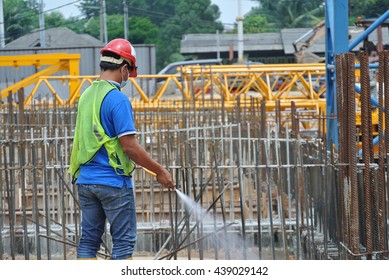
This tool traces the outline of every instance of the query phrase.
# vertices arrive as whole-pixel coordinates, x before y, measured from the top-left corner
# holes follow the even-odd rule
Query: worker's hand
[[[174,189],[174,184],[170,174],[166,169],[162,169],[159,173],[156,174],[156,178],[158,182],[164,186],[171,188],[173,191]]]

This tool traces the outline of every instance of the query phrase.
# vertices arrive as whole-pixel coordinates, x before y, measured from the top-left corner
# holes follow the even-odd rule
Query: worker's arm
[[[159,183],[165,186],[169,187],[173,189],[174,185],[171,177],[169,172],[161,165],[153,159],[151,157],[146,151],[138,142],[135,135],[125,135],[121,137],[120,136],[119,140],[124,151],[130,159],[134,161],[136,164],[141,166],[151,171],[156,174],[156,178]]]

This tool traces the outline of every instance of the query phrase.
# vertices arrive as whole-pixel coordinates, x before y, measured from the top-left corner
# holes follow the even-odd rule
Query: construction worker
[[[78,188],[78,193],[82,216],[81,226],[82,233],[77,252],[77,259],[95,259],[101,244],[106,220],[108,221],[113,245],[111,259],[132,259],[136,238],[136,212],[133,187],[131,175],[137,164],[155,173],[157,181],[162,185],[174,189],[172,179],[168,171],[151,157],[137,141],[134,123],[132,107],[128,97],[120,91],[126,84],[129,77],[137,77],[136,52],[130,42],[124,39],[114,39],[101,49],[100,67],[101,71],[99,79],[95,81],[82,94],[79,100],[76,124],[69,171],[72,175]]]

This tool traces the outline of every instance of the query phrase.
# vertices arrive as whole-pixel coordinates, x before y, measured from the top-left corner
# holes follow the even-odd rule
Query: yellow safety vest
[[[107,135],[101,123],[100,117],[100,113],[102,102],[105,96],[112,90],[117,88],[107,81],[102,80],[100,81],[94,81],[91,86],[84,91],[79,100],[77,114],[76,127],[74,137],[69,170],[75,180],[78,177],[80,165],[85,164],[92,160],[103,144],[106,149],[108,154],[109,163],[118,175],[130,176],[135,168],[135,164],[124,152],[117,136],[112,138]]]

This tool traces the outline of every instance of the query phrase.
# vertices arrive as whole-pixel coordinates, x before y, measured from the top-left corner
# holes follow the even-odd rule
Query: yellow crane
[[[55,91],[51,85],[45,80],[40,79],[39,77],[51,75],[60,71],[68,71],[70,76],[79,76],[79,68],[80,54],[54,53],[49,54],[37,54],[13,56],[0,56],[0,67],[13,67],[16,69],[25,66],[34,66],[38,69],[42,68],[42,66],[48,66],[34,74],[1,90],[1,99],[5,98],[10,94],[14,94],[19,90],[35,83],[35,88],[39,87],[41,83],[45,83],[57,100],[62,106],[62,101],[55,93]],[[79,79],[73,78],[69,80],[69,87],[70,93],[76,92],[80,84]],[[33,94],[30,94],[25,100],[25,104],[29,104],[32,100]],[[31,93],[35,93],[34,89]]]

